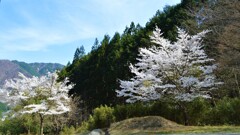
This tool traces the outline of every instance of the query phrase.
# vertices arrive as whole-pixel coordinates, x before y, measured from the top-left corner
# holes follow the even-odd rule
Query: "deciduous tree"
[[[151,37],[150,35],[151,40],[156,46],[148,48],[141,48],[139,52],[139,58],[137,58],[138,62],[134,65],[130,64],[130,70],[135,76],[128,81],[120,80],[120,84],[121,90],[116,90],[118,96],[128,97],[127,98],[126,102],[132,103],[138,101],[145,101],[163,99],[169,99],[173,100],[178,104],[185,110],[182,102],[187,102],[192,101],[195,97],[211,98],[211,90],[216,88],[216,86],[221,82],[217,82],[215,76],[213,72],[217,66],[211,63],[215,60],[208,57],[203,49],[202,39],[208,31],[204,31],[193,36],[191,36],[182,29],[178,29],[178,36],[177,41],[173,43],[162,37],[161,29],[156,28]],[[187,125],[187,115],[185,123]]]
[[[44,117],[47,115],[57,115],[69,112],[70,110],[70,98],[68,97],[68,93],[69,89],[71,89],[73,85],[67,85],[65,84],[69,81],[67,79],[62,82],[58,82],[56,81],[57,77],[58,77],[56,73],[48,74],[47,76],[27,78],[27,77],[20,73],[19,74],[20,79],[13,79],[6,81],[4,88],[1,92],[1,94],[5,94],[4,102],[8,103],[13,108],[17,106],[21,106],[20,108],[16,109],[15,110],[15,115],[28,114],[38,114],[40,118],[40,131],[41,135],[43,134],[43,129]]]

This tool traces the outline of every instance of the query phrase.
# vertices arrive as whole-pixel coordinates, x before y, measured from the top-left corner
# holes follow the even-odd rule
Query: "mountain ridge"
[[[15,60],[11,60],[3,59],[5,60],[0,60],[0,86],[4,84],[7,79],[17,78],[19,72],[24,74],[24,75],[28,77],[37,76],[41,76],[46,75],[48,72],[52,72],[51,73],[57,70],[60,70],[65,66],[58,63],[40,63],[36,62],[32,63],[28,63]]]

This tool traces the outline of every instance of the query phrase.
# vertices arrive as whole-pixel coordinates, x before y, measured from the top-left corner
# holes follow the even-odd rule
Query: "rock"
[[[105,134],[104,131],[103,131],[100,129],[95,129],[91,131],[88,135],[104,135]]]

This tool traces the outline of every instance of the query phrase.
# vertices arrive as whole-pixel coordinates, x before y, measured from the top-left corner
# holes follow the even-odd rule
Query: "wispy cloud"
[[[87,20],[83,20],[81,17],[74,13],[72,7],[67,7],[71,10],[65,12],[60,10],[65,7],[57,2],[55,4],[56,10],[53,9],[49,14],[42,15],[38,12],[32,12],[26,9],[21,8],[20,7],[17,16],[22,20],[13,20],[17,22],[16,23],[4,28],[0,32],[0,45],[1,49],[5,49],[7,51],[34,51],[45,50],[48,46],[59,45],[65,44],[71,42],[78,40],[89,38],[94,36],[98,36],[97,34],[97,30],[96,26],[91,25]],[[18,21],[20,22],[25,19],[24,23],[17,24]]]
[[[101,37],[105,34],[113,35],[115,31],[122,32],[126,26],[132,21],[144,25],[149,18],[153,16],[157,9],[161,9],[165,5],[180,2],[180,0],[153,0],[149,1],[145,0],[81,0],[43,0],[39,1],[23,0],[13,0],[9,1],[2,1],[0,11],[0,46],[1,52],[5,52],[43,51],[51,48],[68,45],[73,42],[77,42],[89,39],[93,41],[95,37]]]

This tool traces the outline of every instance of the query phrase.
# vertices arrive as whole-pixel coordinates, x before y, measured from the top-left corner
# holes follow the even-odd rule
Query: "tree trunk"
[[[238,97],[240,97],[240,87],[238,82],[237,73],[234,73],[235,82],[237,87],[238,93]]]
[[[43,124],[44,118],[42,114],[39,114],[40,118],[40,135],[43,135]]]
[[[184,103],[177,103],[182,111],[183,111],[183,115],[184,121],[185,126],[189,125],[189,117],[186,106],[185,107]]]
[[[31,131],[29,127],[28,131],[28,135],[31,135]]]
[[[189,125],[189,117],[187,111],[187,110],[184,106],[183,110],[184,114],[184,122],[185,126]]]
[[[31,135],[30,124],[28,130],[28,135]]]

